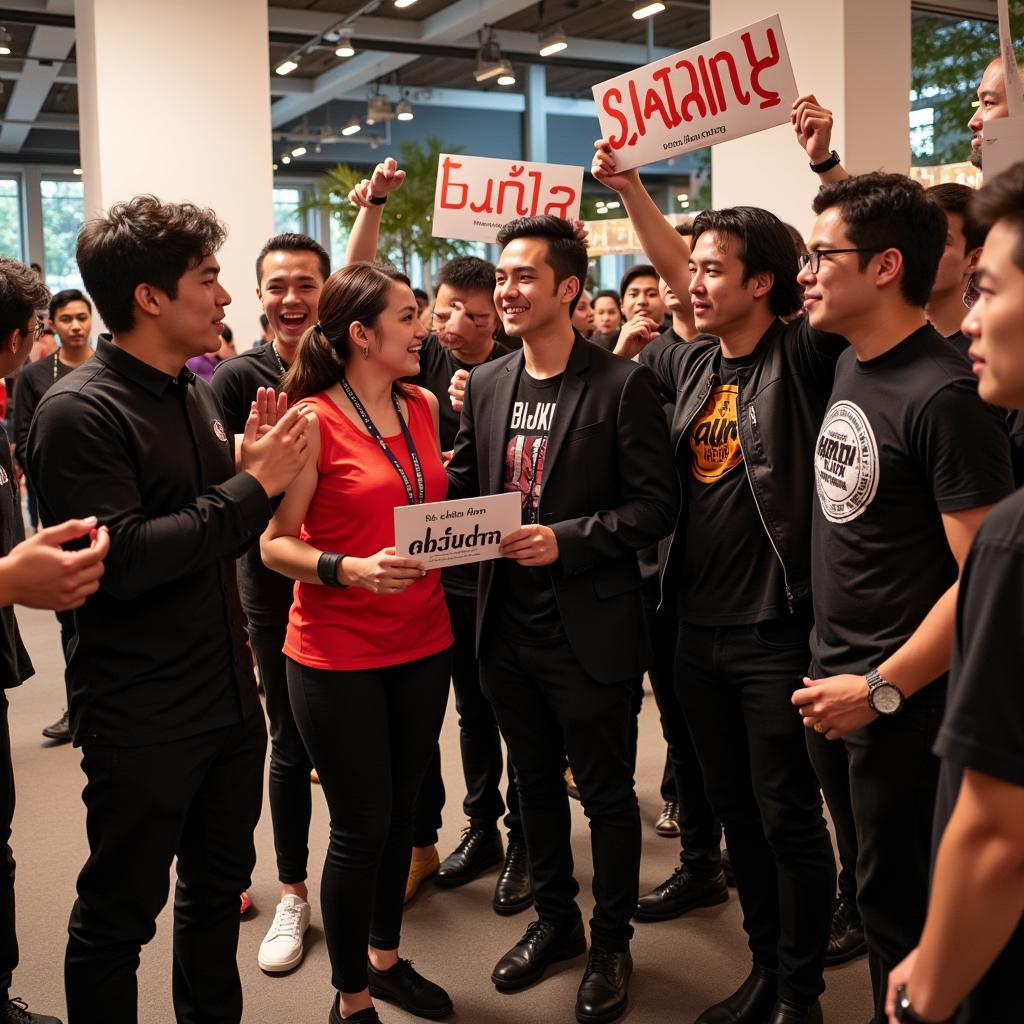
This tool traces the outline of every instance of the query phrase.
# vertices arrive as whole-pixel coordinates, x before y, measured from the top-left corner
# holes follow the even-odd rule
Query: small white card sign
[[[501,226],[518,217],[550,214],[569,220],[578,218],[581,200],[583,167],[525,162],[441,153],[439,159],[432,227],[433,236],[471,241],[494,242]]]
[[[1024,116],[988,119],[983,125],[982,166],[985,180],[990,181],[996,176],[1024,159]]]
[[[422,561],[428,569],[500,558],[499,546],[502,538],[521,527],[522,506],[520,492],[507,492],[502,494],[434,503],[398,506],[394,508],[396,554],[400,557],[414,558]]]
[[[593,88],[602,135],[610,141],[618,169],[626,170],[770,128],[788,121],[797,90],[779,16],[775,16],[598,84]]]

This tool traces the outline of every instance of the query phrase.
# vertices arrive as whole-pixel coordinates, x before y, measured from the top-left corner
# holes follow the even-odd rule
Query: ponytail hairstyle
[[[351,327],[357,323],[366,328],[375,327],[381,314],[389,304],[392,285],[398,283],[409,285],[409,278],[387,265],[357,262],[339,269],[329,276],[320,296],[318,310],[318,323],[307,329],[300,340],[295,357],[284,377],[282,387],[292,404],[328,389],[339,381],[352,354]]]

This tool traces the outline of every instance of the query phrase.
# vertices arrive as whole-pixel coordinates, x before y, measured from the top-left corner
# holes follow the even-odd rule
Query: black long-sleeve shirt
[[[68,665],[72,733],[76,744],[147,745],[179,739],[238,722],[259,707],[235,576],[235,558],[240,548],[254,541],[268,523],[272,506],[260,484],[249,473],[235,473],[232,440],[222,422],[223,414],[211,387],[184,369],[175,379],[134,357],[103,337],[94,358],[51,388],[40,401],[28,438],[28,470],[35,488],[44,525],[93,514],[110,529],[111,545],[100,590],[76,611],[77,640]]]
[[[11,458],[9,442],[5,431],[0,426],[0,556],[6,556],[22,537],[21,526],[21,511]],[[0,688],[5,689],[15,687],[33,674],[34,670],[20,635],[13,606],[9,605],[0,608]]]
[[[41,399],[48,389],[72,372],[72,368],[60,362],[58,351],[50,356],[25,365],[17,377],[14,409],[12,439],[15,445],[15,452],[17,460],[22,469],[26,469],[28,435],[34,413]]]

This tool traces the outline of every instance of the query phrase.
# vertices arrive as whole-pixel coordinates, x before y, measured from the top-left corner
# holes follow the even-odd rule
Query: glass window
[[[934,110],[931,106],[911,110],[909,116],[911,149],[915,158],[926,157],[934,155]]]
[[[341,267],[345,265],[349,233],[348,225],[343,222],[341,217],[331,214],[329,218],[329,244],[327,248],[330,255],[332,267]]]
[[[294,188],[273,188],[274,228],[275,234],[289,232],[306,233],[306,216],[299,211],[299,207],[304,199],[303,190]]]
[[[20,179],[12,177],[0,177],[0,254],[24,262],[24,253],[22,235],[22,222],[20,204]]]
[[[52,291],[83,287],[75,256],[76,240],[84,220],[84,190],[82,181],[42,179],[41,184],[41,196],[46,283]]]

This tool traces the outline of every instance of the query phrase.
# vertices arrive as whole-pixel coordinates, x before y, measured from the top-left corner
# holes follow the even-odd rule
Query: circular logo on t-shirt
[[[211,421],[212,429],[216,437],[222,442],[227,442],[227,435],[223,425],[219,419],[215,419]]]
[[[849,522],[861,515],[876,496],[879,478],[879,463],[876,439],[866,415],[857,404],[843,400],[833,405],[826,416],[819,433],[815,454],[815,469],[816,487],[822,512],[829,521],[836,523]]]
[[[694,477],[703,484],[716,484],[731,470],[742,463],[743,457],[738,434],[737,418],[739,394],[738,384],[719,385],[713,389],[700,413],[694,418],[689,435],[692,457],[691,466]]]

